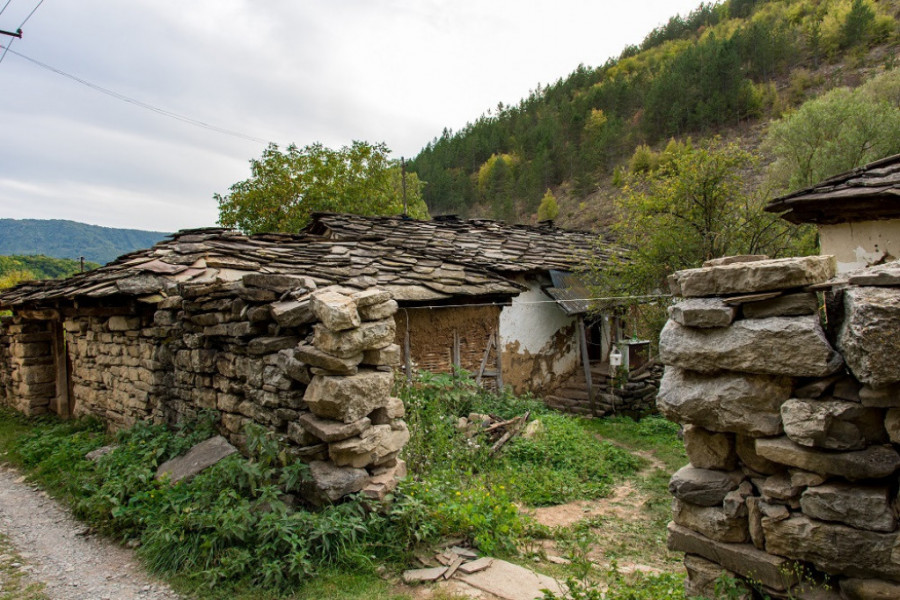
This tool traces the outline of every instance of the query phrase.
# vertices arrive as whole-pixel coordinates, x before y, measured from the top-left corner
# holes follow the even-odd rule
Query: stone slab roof
[[[423,253],[469,266],[484,268],[503,273],[522,273],[555,270],[572,270],[582,257],[592,253],[601,259],[616,251],[613,246],[597,247],[598,233],[566,230],[550,226],[509,225],[498,221],[482,219],[464,220],[453,217],[439,217],[429,221],[423,221],[393,217],[369,217],[345,214],[316,213],[306,231],[334,239],[354,238],[360,236],[377,238],[389,246]]]
[[[103,267],[62,280],[28,282],[0,293],[0,308],[29,305],[48,305],[58,301],[108,298],[116,295],[134,297],[150,302],[161,300],[164,295],[177,293],[178,284],[206,284],[218,281],[230,282],[240,280],[249,273],[259,273],[309,276],[321,286],[335,283],[352,285],[355,279],[365,286],[376,285],[392,292],[398,301],[436,301],[460,296],[517,295],[523,288],[500,274],[479,266],[472,261],[459,261],[387,244],[376,237],[330,239],[310,234],[264,234],[248,236],[229,229],[209,228],[181,231],[151,248],[127,254]]]
[[[834,224],[848,222],[900,218],[900,154],[879,160],[827,179],[815,185],[775,199],[766,208],[767,212],[782,213],[783,218],[794,223]]]

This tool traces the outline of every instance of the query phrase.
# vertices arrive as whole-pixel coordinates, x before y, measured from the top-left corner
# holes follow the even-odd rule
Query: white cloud
[[[281,143],[344,145],[355,139],[386,142],[396,155],[410,157],[445,128],[458,129],[498,103],[516,103],[539,83],[547,84],[570,73],[580,63],[597,66],[677,12],[688,13],[698,2],[681,0],[635,0],[624,4],[581,0],[325,0],[252,2],[248,0],[136,0],[118,3],[84,0],[45,4],[26,25],[24,38],[11,48],[114,91],[215,125]],[[217,209],[211,195],[250,175],[246,161],[261,154],[263,145],[192,127],[98,93],[10,54],[0,66],[0,117],[7,142],[0,146],[0,217],[64,218],[111,226],[168,230],[214,224]],[[0,28],[14,28],[34,3],[16,0],[0,19]]]

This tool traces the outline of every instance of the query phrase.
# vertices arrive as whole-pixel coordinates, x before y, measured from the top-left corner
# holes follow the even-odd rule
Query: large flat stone
[[[787,467],[762,457],[757,453],[755,445],[755,438],[739,435],[735,437],[735,449],[741,463],[756,473],[763,475],[771,475],[785,471]]]
[[[319,440],[326,442],[335,442],[350,438],[358,435],[371,426],[371,420],[365,417],[359,420],[350,423],[319,417],[311,413],[303,413],[298,420],[300,426],[306,431],[314,436]]]
[[[900,259],[883,264],[873,266],[851,273],[848,278],[848,283],[857,286],[900,286]]]
[[[779,435],[782,431],[780,405],[790,397],[791,383],[790,378],[761,375],[743,375],[736,373],[705,374],[668,366],[665,370],[657,400],[657,407],[662,414],[672,421],[699,426],[711,431],[722,432],[732,432],[755,437]]]
[[[897,518],[894,513],[888,488],[883,486],[863,486],[840,483],[830,483],[807,489],[801,496],[800,503],[803,513],[812,518],[826,521],[839,522],[855,528],[888,533],[897,530]]]
[[[314,489],[303,495],[314,504],[325,504],[329,502],[335,502],[347,495],[361,491],[369,481],[369,474],[365,469],[357,468],[340,467],[329,461],[312,461],[309,466]]]
[[[164,476],[168,476],[170,482],[174,483],[191,479],[202,471],[229,456],[236,453],[237,449],[233,446],[222,436],[216,436],[194,446],[184,455],[165,462],[157,468],[156,478],[158,479]]]
[[[847,289],[844,293],[844,320],[837,335],[837,346],[843,355],[850,370],[860,382],[876,387],[886,386],[900,382],[900,341],[900,294],[899,288],[862,287]]]
[[[874,579],[866,579],[850,578],[840,580],[840,589],[842,593],[847,600],[897,600],[900,596],[900,584],[892,582]]]
[[[334,463],[341,466],[363,467],[382,464],[389,458],[396,455],[403,447],[409,439],[409,430],[401,420],[398,427],[387,425],[376,425],[369,428],[356,437],[329,444],[329,456]]]
[[[741,543],[750,541],[747,516],[728,516],[720,506],[699,506],[684,502],[676,498],[673,502],[673,518],[675,523],[699,533],[711,539],[723,542]]]
[[[321,324],[314,325],[314,345],[319,349],[327,353],[340,357],[348,357],[355,356],[368,350],[374,350],[384,348],[393,344],[396,333],[396,326],[393,318],[378,321],[364,322],[357,328],[337,332],[329,329]]]
[[[737,308],[727,305],[718,298],[693,298],[684,300],[673,306],[669,307],[668,311],[669,317],[684,326],[701,328],[726,327],[732,323],[737,313]]]
[[[700,469],[687,465],[674,473],[671,478],[668,487],[670,493],[678,499],[688,503],[700,506],[721,506],[726,495],[737,488],[745,476],[739,471],[728,472]]]
[[[310,307],[309,296],[295,300],[288,300],[274,303],[270,305],[270,313],[277,324],[283,327],[294,327],[315,322],[316,317]]]
[[[315,375],[307,388],[304,398],[312,412],[318,416],[333,419],[347,423],[352,423],[365,417],[373,411],[388,404],[393,383],[393,374],[377,371],[361,370],[358,374],[350,376],[329,376]]]
[[[745,318],[763,318],[779,316],[797,316],[818,314],[818,299],[815,293],[805,292],[801,293],[783,295],[772,299],[756,302],[752,302],[742,305],[742,313]]]
[[[823,377],[836,372],[843,364],[842,358],[829,344],[816,316],[774,317],[762,319],[748,319],[737,321],[728,328],[705,329],[687,328],[670,319],[660,333],[660,358],[663,364],[708,373],[725,370],[749,373],[784,375],[795,377]]]
[[[722,567],[716,563],[692,554],[686,554],[684,558],[684,565],[687,576],[685,580],[685,598],[716,598],[716,582],[722,576],[735,578],[735,574]],[[737,600],[748,600],[749,596],[734,599]]]
[[[358,365],[363,361],[363,352],[343,358],[324,352],[314,346],[306,344],[300,344],[296,349],[294,356],[299,360],[308,365],[326,370],[336,374],[353,374],[357,372]]]
[[[785,433],[792,441],[803,446],[835,450],[860,450],[871,444],[884,443],[886,439],[883,411],[875,408],[866,408],[857,403],[835,400],[815,400],[791,399],[782,404],[781,411]]]
[[[826,282],[836,274],[836,263],[833,256],[809,256],[748,262],[740,262],[717,266],[680,271],[674,274],[682,296],[687,297],[697,297],[736,294],[744,294],[796,288]]]
[[[810,562],[817,568],[827,573],[845,575],[853,577],[881,577],[900,582],[900,563],[894,562],[892,556],[897,539],[897,533],[879,533],[852,528],[845,525],[815,520],[803,515],[796,515],[779,521],[763,517],[762,524],[765,536],[767,552],[792,559]]]
[[[716,563],[728,570],[776,590],[785,591],[794,585],[797,579],[791,568],[791,561],[759,550],[750,544],[734,544],[715,541],[671,521],[668,525],[668,538],[667,545],[669,550],[698,555]]]
[[[890,476],[900,468],[900,456],[893,448],[882,446],[874,446],[863,450],[843,452],[830,452],[806,448],[795,443],[786,437],[756,440],[756,451],[762,457],[782,464],[825,475],[836,475],[852,481],[867,479],[878,479]]]
[[[471,586],[505,600],[534,600],[543,596],[542,590],[547,589],[561,597],[565,594],[563,588],[557,580],[503,560],[495,559],[487,569],[471,574],[457,574],[456,578]]]

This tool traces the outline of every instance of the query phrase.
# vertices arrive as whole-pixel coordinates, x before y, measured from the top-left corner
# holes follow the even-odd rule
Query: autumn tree
[[[227,195],[215,194],[219,209],[219,223],[224,226],[236,227],[248,233],[271,232],[295,232],[307,225],[314,211],[341,212],[365,215],[397,215],[403,213],[403,183],[400,165],[388,158],[390,152],[385,145],[356,141],[350,146],[334,150],[317,143],[301,148],[291,145],[283,150],[271,143],[263,152],[261,158],[251,160],[251,178],[232,184]],[[411,172],[406,178],[407,214],[415,218],[428,219],[428,212],[422,197],[422,182]]]
[[[745,184],[745,174],[757,158],[733,144],[722,145],[718,138],[701,145],[670,142],[657,169],[629,174],[617,203],[619,222],[613,226],[611,237],[627,251],[612,261],[590,265],[591,279],[600,283],[600,293],[605,296],[614,295],[645,294],[657,290],[663,290],[666,276],[678,270],[700,266],[704,260],[728,255],[765,253],[773,256],[814,252],[810,230],[788,224],[776,216],[762,211],[768,198],[748,190]]]
[[[826,178],[900,151],[900,70],[896,69],[885,73],[856,89],[838,88],[803,104],[800,108],[771,124],[764,146],[776,158],[769,172],[772,185],[782,191],[808,187]]]
[[[549,188],[548,188],[542,199],[537,212],[537,218],[539,222],[542,221],[554,220],[558,216],[559,210],[558,204],[555,196]]]

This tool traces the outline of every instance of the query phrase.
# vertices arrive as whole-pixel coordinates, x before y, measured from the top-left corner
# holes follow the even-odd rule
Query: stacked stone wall
[[[116,430],[146,419],[173,424],[196,418],[203,411],[213,411],[222,434],[238,447],[246,448],[246,425],[257,424],[276,434],[294,458],[310,463],[313,478],[305,493],[309,500],[322,504],[359,491],[374,499],[383,498],[406,472],[398,453],[409,438],[402,401],[392,396],[395,367],[400,364],[400,348],[395,342],[397,304],[387,292],[365,286],[318,288],[311,278],[250,273],[237,281],[178,286],[176,294],[130,310],[124,305],[70,309],[61,324],[66,334],[73,415],[96,415]],[[51,322],[29,322],[4,319],[0,340],[0,398],[31,414],[48,410],[56,388]]]
[[[48,412],[56,394],[55,373],[53,350],[53,333],[46,322],[25,320],[19,317],[3,317],[0,321],[0,403],[11,407],[28,415],[38,415]]]
[[[673,291],[684,299],[673,307],[660,339],[660,358],[666,366],[657,405],[665,416],[684,425],[684,441],[690,464],[673,475],[671,483],[674,519],[669,525],[669,548],[685,552],[686,595],[714,598],[714,582],[721,573],[744,579],[772,598],[861,599],[900,598],[900,532],[898,528],[900,413],[900,270],[896,264],[824,285],[835,274],[833,257],[715,263],[674,275]],[[840,321],[828,323],[831,340],[821,325],[821,290],[828,290],[829,314]]]

